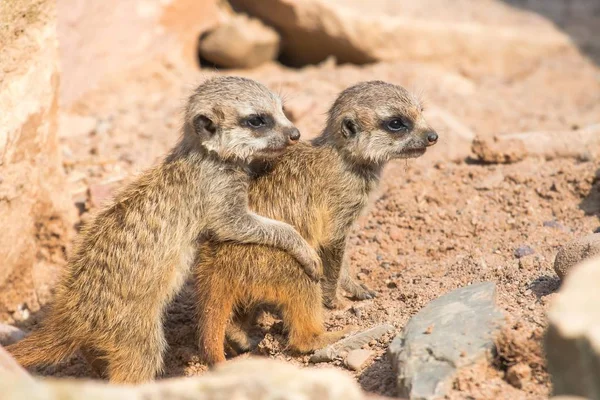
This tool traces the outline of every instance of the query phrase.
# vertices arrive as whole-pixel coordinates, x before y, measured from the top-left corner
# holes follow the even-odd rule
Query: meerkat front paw
[[[322,261],[318,253],[311,249],[311,251],[303,257],[302,266],[305,273],[309,276],[312,281],[318,282],[322,279],[323,275],[323,268]]]

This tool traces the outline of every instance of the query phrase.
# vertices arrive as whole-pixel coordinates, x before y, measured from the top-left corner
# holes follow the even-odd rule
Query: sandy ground
[[[377,299],[357,302],[348,299],[346,309],[327,312],[327,328],[334,330],[353,323],[365,328],[384,322],[392,323],[399,331],[427,302],[451,290],[474,282],[495,281],[498,287],[498,303],[508,316],[507,328],[499,341],[499,354],[492,365],[478,365],[459,375],[450,398],[547,399],[551,387],[542,361],[540,343],[546,321],[545,312],[560,283],[551,266],[558,247],[570,239],[593,232],[600,226],[600,161],[528,159],[513,165],[481,165],[476,163],[442,161],[449,144],[447,132],[440,128],[440,141],[422,160],[394,162],[386,169],[380,190],[374,196],[371,209],[355,228],[350,239],[349,257],[356,277],[378,293]],[[99,190],[116,180],[116,187],[159,159],[177,139],[182,103],[194,84],[215,73],[242,74],[260,80],[283,95],[297,116],[297,124],[306,139],[319,133],[325,111],[340,90],[360,80],[381,79],[400,84],[419,93],[429,107],[441,107],[478,135],[551,129],[570,130],[600,121],[600,69],[591,61],[574,50],[545,61],[537,69],[517,79],[505,80],[493,76],[474,78],[432,66],[407,63],[382,63],[362,67],[340,66],[331,63],[295,70],[273,64],[251,71],[199,72],[166,61],[150,65],[134,74],[115,78],[68,112],[95,119],[95,129],[91,132],[70,121],[61,140],[65,169],[69,178],[74,202],[80,208],[83,221],[96,206],[87,191],[91,187]],[[188,284],[169,311],[166,327],[170,347],[166,356],[166,376],[202,374],[207,368],[198,363],[193,314],[194,292]],[[394,396],[395,379],[385,352],[392,335],[369,345],[378,355],[362,372],[352,373],[366,391]],[[256,353],[307,365],[308,357],[292,357],[284,351],[285,339],[275,318],[266,317],[255,332],[260,341]],[[92,373],[79,356],[61,365],[33,370],[42,375],[88,377]],[[532,372],[520,380],[506,379],[506,370],[516,365]],[[31,330],[43,316],[43,310],[20,322],[8,321]],[[530,246],[535,253],[519,259],[514,251],[521,246]]]

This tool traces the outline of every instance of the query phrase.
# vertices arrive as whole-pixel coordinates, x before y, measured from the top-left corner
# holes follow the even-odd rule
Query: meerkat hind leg
[[[324,326],[322,312],[323,314],[321,290],[317,285],[301,285],[294,288],[290,293],[296,293],[297,296],[290,296],[282,302],[282,313],[284,324],[288,333],[288,347],[293,351],[301,353],[308,353],[336,342],[343,338],[349,332],[355,329],[354,325],[347,327],[340,331],[330,332],[326,332]]]
[[[132,329],[127,332],[119,333],[119,337],[124,340],[106,349],[100,349],[106,352],[106,359],[108,362],[108,374],[110,383],[125,384],[138,384],[154,380],[156,376],[162,372],[163,366],[163,353],[166,347],[166,343],[162,326],[162,321],[158,320],[152,328],[145,327],[142,329]]]
[[[229,283],[213,277],[213,279],[202,277],[197,277],[197,286],[203,289],[199,292],[197,308],[198,318],[198,344],[204,361],[207,365],[211,366],[217,363],[225,361],[225,338],[226,329],[230,315],[233,310],[234,301]]]
[[[79,349],[81,354],[93,371],[97,378],[104,379],[108,378],[108,363],[106,359],[106,355],[99,351],[89,346],[83,346]]]

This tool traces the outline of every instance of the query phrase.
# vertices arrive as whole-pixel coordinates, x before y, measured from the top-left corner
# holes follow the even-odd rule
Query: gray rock
[[[534,249],[527,245],[523,245],[514,250],[514,254],[516,258],[521,258],[526,257],[526,256],[535,254],[535,253]]]
[[[372,357],[375,353],[373,351],[364,349],[357,349],[355,350],[351,350],[348,354],[344,362],[347,368],[351,370],[358,371],[362,369],[365,365]]]
[[[7,324],[0,323],[0,345],[7,346],[16,342],[22,339],[26,336],[25,332],[18,328]]]
[[[558,252],[555,259],[554,269],[560,279],[564,279],[571,268],[584,260],[600,254],[600,233],[595,233],[574,240],[564,245]]]
[[[385,334],[395,329],[391,324],[383,324],[367,330],[345,338],[335,343],[317,351],[310,357],[310,362],[314,363],[327,362],[331,361],[339,357],[343,357],[351,350],[359,349],[366,344],[381,337]]]
[[[593,399],[600,399],[600,292],[599,288],[600,276],[600,255],[575,266],[570,272],[557,295],[553,300],[548,312],[549,326],[544,343],[548,366],[548,370],[552,376],[553,395],[575,395]]]
[[[543,226],[559,230],[566,232],[571,232],[571,229],[565,226],[559,222],[555,220],[549,220],[551,221],[547,221],[543,222]]]
[[[484,282],[457,289],[432,301],[408,322],[402,333],[395,338],[389,347],[392,363],[397,374],[399,394],[414,399],[436,399],[442,397],[451,387],[456,370],[489,355],[494,346],[494,335],[503,323],[503,313],[495,306],[496,288],[494,282]]]

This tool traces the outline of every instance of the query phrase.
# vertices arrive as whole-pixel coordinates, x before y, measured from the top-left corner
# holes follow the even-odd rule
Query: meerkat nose
[[[289,139],[293,142],[295,142],[299,140],[300,138],[300,133],[298,129],[294,127],[295,128],[291,128],[288,133],[289,137]]]
[[[427,134],[427,140],[430,146],[436,143],[438,139],[438,135],[436,132],[432,131]]]

